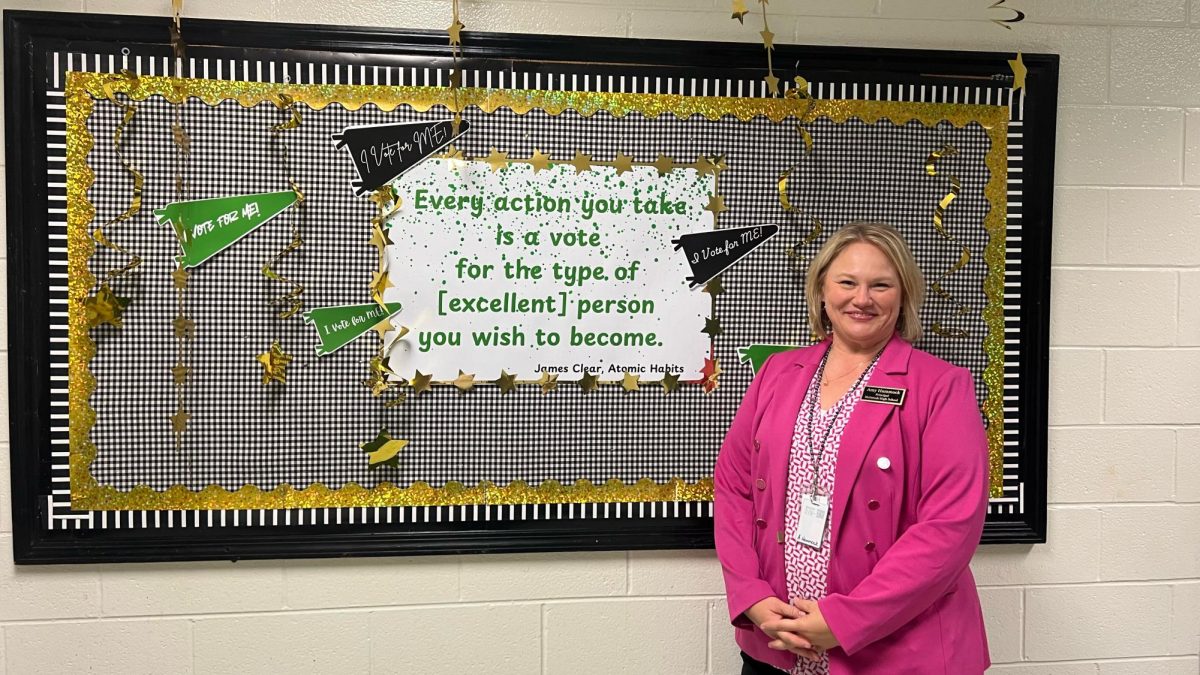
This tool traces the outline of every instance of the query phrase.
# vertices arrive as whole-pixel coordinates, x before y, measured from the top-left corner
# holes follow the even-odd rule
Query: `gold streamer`
[[[171,275],[176,295],[177,313],[172,325],[187,327],[191,329],[176,331],[176,364],[170,369],[175,396],[176,408],[170,419],[177,452],[181,450],[188,423],[192,416],[186,409],[186,390],[191,377],[190,354],[195,322],[187,313],[186,296],[190,273],[178,264]],[[183,108],[187,103],[187,97],[182,95],[182,66],[185,54],[185,47],[180,22],[183,0],[173,0],[174,20],[170,27],[170,36],[175,58],[175,68],[177,99],[173,102],[172,139],[178,154],[175,177],[176,202],[186,200],[187,188],[185,177],[190,162],[191,140],[182,123]]]
[[[802,250],[817,240],[823,231],[823,223],[814,216],[806,216],[802,209],[792,204],[787,195],[788,183],[791,173],[796,167],[794,166],[786,170],[779,179],[777,185],[777,191],[781,205],[785,212],[794,213],[803,217],[807,217],[813,227],[800,242],[786,249],[786,255],[792,259],[803,260]]]
[[[1006,29],[1012,30],[1012,26],[1008,24],[1018,23],[1024,20],[1026,16],[1024,12],[1011,7],[1004,7],[1006,0],[996,0],[988,9],[1001,9],[1010,11],[1014,13],[1012,17],[1007,19],[991,19],[992,22]]]
[[[957,306],[955,314],[960,316],[969,313],[970,309],[958,300],[942,285],[949,277],[966,267],[971,259],[971,253],[968,247],[960,243],[949,231],[945,224],[945,215],[949,207],[961,192],[962,186],[961,180],[956,175],[947,175],[950,185],[949,191],[940,199],[934,210],[933,219],[934,228],[943,239],[959,245],[961,249],[958,260],[930,284],[930,288],[936,295]],[[940,148],[931,152],[924,163],[927,176],[938,177],[937,162],[943,158],[957,155],[958,151],[953,145],[945,144]],[[931,327],[931,331],[943,337],[963,338],[970,334],[965,330],[948,328],[939,321],[935,321]]]
[[[127,91],[136,88],[138,76],[127,70],[122,70],[120,74],[105,77],[102,89],[107,100],[123,110],[123,115],[114,132],[113,139],[113,149],[123,168],[130,174],[133,184],[132,194],[129,207],[123,212],[95,229],[92,233],[93,240],[108,249],[128,257],[126,264],[108,271],[100,285],[105,288],[109,283],[126,275],[141,265],[142,258],[109,238],[105,230],[115,225],[131,219],[141,211],[144,185],[144,176],[125,155],[122,148],[122,139],[138,110],[134,103],[123,103],[118,96],[118,85],[126,85],[120,89]]]
[[[270,305],[284,306],[277,316],[281,319],[287,319],[297,314],[304,307],[301,297],[305,290],[304,286],[277,272],[274,268],[282,259],[301,247],[304,243],[299,230],[299,216],[293,212],[291,219],[291,239],[287,246],[262,267],[261,273],[269,279],[287,284],[291,287],[288,291],[269,300]],[[272,136],[279,146],[286,179],[296,196],[296,210],[304,210],[304,195],[292,175],[288,145],[283,139],[282,132],[298,128],[302,121],[302,116],[297,108],[294,98],[288,94],[280,93],[277,98],[276,106],[289,113],[289,119],[271,127]]]

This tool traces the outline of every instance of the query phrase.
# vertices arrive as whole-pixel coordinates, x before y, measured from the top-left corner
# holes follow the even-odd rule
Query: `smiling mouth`
[[[846,315],[853,319],[858,320],[868,320],[872,319],[876,316],[872,313],[860,312],[847,312]]]

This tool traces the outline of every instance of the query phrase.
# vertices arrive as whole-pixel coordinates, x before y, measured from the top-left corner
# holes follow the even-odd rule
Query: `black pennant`
[[[768,224],[758,226],[713,230],[683,235],[677,239],[672,240],[676,250],[683,249],[693,275],[687,278],[691,288],[702,285],[731,266],[779,232],[779,225]]]
[[[469,129],[470,123],[465,120],[460,122],[459,134],[454,134],[451,119],[432,122],[411,122],[390,124],[346,127],[340,134],[334,134],[330,137],[337,142],[336,149],[346,148],[352,159],[360,180],[352,181],[356,196],[360,196],[374,191],[393,179],[403,174],[423,160],[442,149]]]

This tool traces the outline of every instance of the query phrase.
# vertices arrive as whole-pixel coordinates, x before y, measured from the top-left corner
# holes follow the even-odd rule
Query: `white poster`
[[[714,187],[714,176],[680,168],[661,175],[653,166],[636,166],[619,174],[616,167],[597,166],[579,173],[570,163],[540,169],[523,162],[495,170],[487,162],[429,159],[394,182],[402,205],[389,219],[388,273],[391,285],[384,298],[404,305],[394,322],[411,330],[391,351],[390,367],[399,374],[420,371],[438,381],[453,380],[462,370],[481,380],[497,379],[503,370],[523,380],[536,380],[543,371],[573,381],[590,371],[601,380],[620,380],[626,371],[652,381],[672,372],[685,381],[699,379],[711,342],[702,331],[711,310],[711,297],[688,286],[688,261],[671,240],[712,226],[712,213],[705,210]]]

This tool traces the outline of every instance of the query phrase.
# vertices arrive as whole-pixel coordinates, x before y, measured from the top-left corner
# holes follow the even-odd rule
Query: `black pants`
[[[786,672],[766,663],[754,659],[744,652],[740,652],[743,662],[743,666],[741,671],[741,675],[779,675]]]

